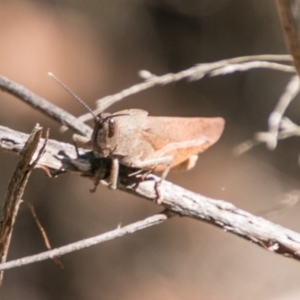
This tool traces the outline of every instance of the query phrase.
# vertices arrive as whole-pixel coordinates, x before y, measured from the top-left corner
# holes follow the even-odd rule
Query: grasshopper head
[[[114,151],[116,150],[118,137],[118,126],[114,115],[109,113],[100,113],[95,120],[95,124],[92,136],[92,141],[93,151],[96,156],[101,157],[105,157],[113,155]]]

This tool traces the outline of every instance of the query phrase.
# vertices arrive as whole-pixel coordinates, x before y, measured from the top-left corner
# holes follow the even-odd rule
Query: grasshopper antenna
[[[52,73],[50,72],[48,72],[48,75],[51,77],[59,84],[71,95],[83,106],[85,107],[88,112],[90,112],[96,122],[99,119],[94,113],[92,109],[78,96],[68,87],[59,79]]]

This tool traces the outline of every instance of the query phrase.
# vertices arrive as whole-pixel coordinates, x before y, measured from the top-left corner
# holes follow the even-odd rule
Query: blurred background
[[[139,70],[145,69],[159,75],[182,70],[199,63],[205,63],[238,56],[258,54],[282,54],[287,53],[274,1],[194,0],[146,0],[142,1],[130,0],[65,0],[0,1],[0,73],[77,116],[85,110],[46,74],[51,70],[93,108],[96,99],[115,93],[140,81],[137,74]],[[299,263],[262,250],[256,246],[204,223],[185,218],[174,218],[164,224],[103,244],[61,257],[65,270],[60,270],[50,260],[5,272],[3,287],[1,293],[3,299],[90,299],[124,299],[214,299],[300,299],[299,279],[300,273]],[[299,197],[299,166],[298,161],[300,140],[296,138],[281,141],[275,151],[268,151],[263,144],[240,157],[233,156],[233,147],[252,137],[255,132],[266,130],[268,117],[275,106],[291,75],[268,70],[254,70],[216,78],[209,78],[193,83],[181,82],[163,87],[158,87],[131,97],[112,107],[111,111],[129,108],[145,108],[151,115],[172,116],[223,116],[226,120],[225,133],[217,144],[199,157],[196,168],[187,173],[173,173],[167,179],[186,188],[213,198],[226,200],[239,207],[255,214],[270,209],[290,197]],[[91,181],[69,174],[51,180],[40,170],[36,170],[31,177],[23,199],[32,202],[54,248],[113,229],[161,211],[161,207],[133,196],[99,187],[96,193],[90,194]],[[71,133],[60,134],[58,124],[15,98],[0,92],[0,124],[18,130],[29,133],[36,123],[51,128],[51,138],[71,142]],[[27,206],[22,204],[14,231],[8,260],[41,252],[46,249]],[[0,195],[2,200],[17,161],[16,156],[0,153]],[[299,205],[283,213],[272,215],[271,220],[296,231],[300,231]],[[295,122],[300,124],[299,99],[295,99],[286,114]]]

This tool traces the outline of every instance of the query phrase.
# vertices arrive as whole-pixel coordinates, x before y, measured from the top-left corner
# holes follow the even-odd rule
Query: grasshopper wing
[[[154,157],[171,156],[173,157],[172,168],[188,160],[191,156],[199,154],[218,141],[224,129],[225,122],[223,118],[191,118],[169,117],[147,117],[142,131],[141,132],[141,138],[150,143],[155,151]],[[156,168],[156,171],[161,171],[165,169],[166,165],[161,165]]]

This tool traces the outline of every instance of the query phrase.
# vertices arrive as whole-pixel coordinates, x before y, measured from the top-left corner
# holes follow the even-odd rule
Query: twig
[[[293,136],[300,136],[300,126],[296,124],[286,117],[284,118],[283,118],[280,124],[280,132],[278,138],[280,139],[284,139]]]
[[[42,132],[42,128],[38,125],[36,125],[20,153],[20,158],[15,171],[12,177],[8,187],[7,193],[5,197],[0,227],[0,257],[1,263],[4,263],[6,260],[11,239],[13,228],[24,191],[26,185],[29,177],[37,161],[42,154],[46,144],[46,140],[39,153],[37,159],[32,162],[33,156],[37,149],[40,139]],[[3,272],[0,272],[0,285],[2,284],[3,278]]]
[[[300,89],[300,85],[299,76],[295,74],[291,79],[287,85],[285,90],[272,113],[271,113],[268,121],[269,129],[267,132],[259,132],[255,134],[253,140],[249,140],[242,143],[236,147],[235,152],[239,155],[247,151],[253,147],[261,143],[266,143],[267,147],[271,150],[275,149],[277,145],[278,140],[281,139],[287,138],[293,135],[298,135],[298,129],[296,125],[286,118],[282,118],[287,108],[290,104],[295,98],[298,94]]]
[[[293,73],[295,72],[295,68],[292,66],[285,65],[277,63],[262,61],[250,61],[252,62],[248,62],[237,64],[230,64],[226,66],[222,67],[219,68],[213,71],[209,72],[209,76],[214,77],[212,76],[226,75],[237,72],[244,72],[253,69],[267,69],[280,71],[284,72]]]
[[[29,202],[27,201],[25,202],[29,209],[34,219],[39,230],[41,234],[45,245],[48,250],[50,250],[51,249],[51,245],[48,237],[46,232],[39,219],[37,215],[34,206]],[[64,267],[62,263],[57,257],[53,257],[52,259],[55,264],[60,268],[63,269]]]
[[[225,201],[217,200],[186,190],[165,180],[160,187],[160,201],[162,205],[172,212],[184,216],[207,222],[224,230],[250,241],[267,250],[299,260],[300,258],[300,235],[297,233],[246,212]],[[59,171],[63,165],[65,172],[72,172],[93,178],[94,174],[101,169],[103,174],[107,172],[109,161],[106,159],[101,159],[101,163],[98,164],[98,170],[93,167],[95,160],[91,153],[87,156],[75,159],[66,158],[75,154],[72,145],[49,140],[45,153],[39,161],[39,165],[54,169],[59,165]],[[120,173],[120,180],[119,189],[153,202],[157,198],[157,194],[155,186],[160,178],[150,174],[144,181],[136,177],[127,176],[132,173],[131,169],[121,166]],[[15,154],[20,147],[19,141],[20,133],[6,130],[2,132],[3,128],[0,125],[0,152],[2,148]],[[64,150],[65,156],[57,155],[54,153],[59,153]],[[8,145],[17,145],[9,149]]]
[[[73,131],[85,136],[90,137],[92,132],[91,128],[66,111],[60,108],[49,102],[45,99],[36,95],[24,87],[14,82],[3,76],[0,76],[0,89],[13,95],[49,117],[73,130]]]
[[[274,110],[271,114],[268,121],[269,125],[269,131],[270,133],[273,137],[273,141],[266,143],[270,150],[275,148],[277,143],[276,138],[277,138],[283,116],[287,108],[290,104],[295,98],[298,94],[300,89],[300,82],[299,77],[300,76],[296,75],[291,78],[291,79],[287,86],[285,91],[281,97],[280,97],[279,101]]]
[[[48,251],[38,254],[11,261],[6,263],[0,264],[0,270],[4,270],[22,266],[33,263],[49,259],[86,248],[123,236],[127,234],[130,234],[154,225],[157,225],[167,220],[170,217],[166,214],[158,214],[139,221],[131,224],[105,233],[70,244],[59,248]]]
[[[45,230],[40,221],[38,218],[33,205],[30,202],[26,201],[26,203],[31,213],[42,236],[46,247],[47,249],[51,249],[50,241],[49,240]]]
[[[239,71],[244,71],[255,68],[266,68],[278,70],[286,72],[295,72],[294,67],[276,63],[271,63],[264,60],[277,61],[291,61],[291,56],[287,55],[256,55],[252,56],[247,56],[224,60],[217,62],[200,64],[192,67],[186,70],[181,71],[177,73],[171,73],[160,76],[156,76],[148,71],[140,71],[140,76],[146,81],[136,84],[117,93],[97,100],[97,109],[94,110],[95,115],[103,111],[108,107],[125,98],[153,87],[156,86],[161,86],[183,80],[187,79],[191,81],[199,80],[205,76],[216,76]],[[91,119],[91,115],[87,113],[78,118],[80,120],[84,122]]]
[[[284,114],[287,108],[290,104],[295,98],[299,92],[300,86],[299,76],[297,74],[291,78],[284,92],[280,98],[275,108],[271,114],[268,121],[269,125],[269,132],[257,133],[255,139],[259,142],[264,142],[267,144],[268,148],[272,150],[276,148],[279,131],[281,122]]]
[[[286,39],[290,52],[293,58],[294,62],[298,75],[300,75],[300,28],[299,19],[298,4],[296,0],[277,0],[277,5],[279,14]]]

